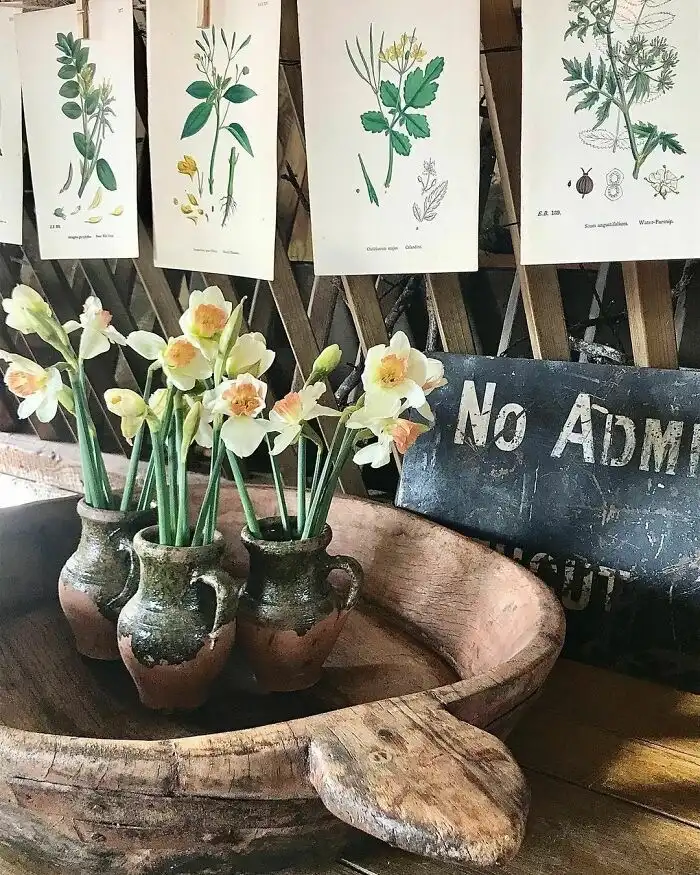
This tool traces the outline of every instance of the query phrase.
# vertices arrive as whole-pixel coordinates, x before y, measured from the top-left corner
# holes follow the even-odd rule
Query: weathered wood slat
[[[473,335],[460,285],[459,278],[456,274],[428,274],[426,278],[426,290],[431,299],[435,310],[441,342],[445,352],[474,355],[476,351]]]
[[[511,0],[481,0],[481,28],[484,53],[482,61],[482,77],[500,171],[501,181],[516,261],[521,280],[521,289],[533,351],[536,358],[567,360],[571,357],[556,266],[523,266],[520,262],[520,154],[522,78],[520,36]]]
[[[629,324],[635,363],[638,366],[676,369],[679,365],[668,266],[668,262],[627,262],[622,264],[628,311]]]
[[[363,354],[374,346],[389,343],[389,338],[373,280],[370,276],[349,276],[341,278],[346,294],[346,302],[352,316]]]

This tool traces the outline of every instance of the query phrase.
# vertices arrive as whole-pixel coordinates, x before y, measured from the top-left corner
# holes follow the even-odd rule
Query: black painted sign
[[[554,589],[567,609],[568,629],[565,655],[700,692],[700,372],[641,369],[610,366],[444,355],[448,386],[430,395],[437,427],[422,437],[405,459],[397,504],[483,540],[533,570]]]

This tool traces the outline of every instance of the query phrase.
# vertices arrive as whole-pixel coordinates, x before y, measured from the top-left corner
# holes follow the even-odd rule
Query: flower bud
[[[183,463],[186,460],[190,446],[193,442],[198,431],[203,410],[203,406],[200,401],[196,401],[191,407],[183,423],[182,444],[180,450],[180,458]]]
[[[72,390],[65,385],[58,395],[58,401],[69,413],[74,414],[75,410],[75,404]]]
[[[243,320],[243,308],[246,298],[243,298],[231,314],[221,335],[219,343],[219,354],[225,362],[229,355],[233,346],[239,338]]]
[[[342,359],[342,352],[338,344],[333,344],[322,351],[322,352],[316,360],[314,364],[311,377],[308,382],[311,383],[327,378],[339,365]]]

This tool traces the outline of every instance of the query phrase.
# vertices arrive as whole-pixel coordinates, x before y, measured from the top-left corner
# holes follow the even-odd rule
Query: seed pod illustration
[[[592,168],[587,171],[581,168],[583,174],[576,183],[577,192],[584,198],[593,191],[594,185],[593,181],[590,176]]]

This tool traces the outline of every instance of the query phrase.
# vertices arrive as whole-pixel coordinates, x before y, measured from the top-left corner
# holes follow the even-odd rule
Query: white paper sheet
[[[22,242],[23,170],[22,151],[21,92],[13,19],[18,10],[4,7],[0,3],[0,242],[18,244]]]
[[[43,259],[125,258],[138,256],[136,180],[136,149],[132,10],[131,3],[112,0],[90,0],[90,39],[78,43],[78,13],[75,5],[17,15],[15,19],[27,133],[41,255]]]
[[[522,262],[530,264],[694,258],[700,255],[700,128],[697,111],[700,76],[700,4],[692,0],[523,0]]]
[[[315,271],[320,275],[472,271],[478,269],[479,79],[479,5],[477,0],[442,0],[438,5],[412,0],[298,0]]]
[[[211,28],[204,32],[197,27],[198,3],[193,0],[148,0],[149,118],[156,265],[266,279],[273,279],[276,221],[278,76],[281,0],[211,0]]]

